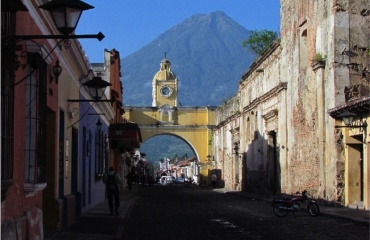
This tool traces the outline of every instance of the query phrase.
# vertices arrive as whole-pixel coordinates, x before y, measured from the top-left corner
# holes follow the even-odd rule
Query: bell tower
[[[166,105],[166,108],[178,107],[178,80],[175,74],[171,70],[170,66],[171,64],[169,60],[165,57],[160,63],[160,69],[154,76],[152,83],[152,107],[161,107]]]

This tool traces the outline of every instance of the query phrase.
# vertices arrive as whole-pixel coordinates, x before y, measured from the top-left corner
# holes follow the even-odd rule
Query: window
[[[95,136],[95,161],[96,167],[95,165],[96,171],[95,170],[97,178],[98,177],[102,177],[105,172],[106,163],[107,155],[106,144],[107,144],[105,140],[106,138],[102,130],[97,130]]]
[[[41,183],[45,182],[46,147],[46,114],[47,108],[46,99],[47,97],[46,92],[46,64],[38,53],[28,53],[28,60],[31,64],[37,63],[39,64],[32,66],[28,64],[28,70],[31,74],[26,78],[26,106],[25,119],[26,123],[25,142],[25,182],[32,184]],[[37,71],[33,70],[37,67]]]
[[[301,29],[302,31],[300,35],[299,50],[299,63],[300,71],[304,71],[307,67],[307,61],[308,63],[307,54],[307,29]]]
[[[164,105],[159,108],[160,114],[160,121],[163,123],[173,123],[173,115],[172,117],[173,111],[173,107],[167,104]]]
[[[15,65],[15,52],[11,50],[16,48],[8,45],[7,42],[2,40],[1,43],[1,111],[1,176],[2,190],[6,190],[12,183],[13,173],[13,164],[14,160],[13,151],[14,125],[14,87],[15,77],[14,73]],[[15,35],[15,12],[1,12],[1,30],[2,38],[11,35]],[[6,197],[3,193],[2,196]]]

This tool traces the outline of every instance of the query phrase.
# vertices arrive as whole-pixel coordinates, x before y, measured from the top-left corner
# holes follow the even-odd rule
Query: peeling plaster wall
[[[221,106],[216,110],[216,124],[222,123],[222,127],[213,132],[214,137],[213,146],[212,145],[213,150],[212,151],[215,157],[216,169],[222,169],[221,174],[221,181],[225,188],[232,189],[236,189],[235,182],[235,156],[233,153],[234,142],[238,132],[234,130],[240,125],[234,122],[239,120],[235,117],[239,108],[237,102],[238,97],[234,95],[228,102]],[[241,165],[237,167],[241,170]]]
[[[316,75],[311,66],[312,60],[317,52],[330,59],[329,49],[324,45],[328,42],[328,34],[327,2],[317,1],[283,1],[281,3],[281,31],[282,59],[281,66],[282,74],[288,83],[287,96],[287,125],[291,126],[287,131],[287,162],[286,175],[282,174],[282,192],[286,192],[291,193],[307,189],[315,195],[323,181],[323,176],[320,175],[320,171],[322,158],[319,153],[320,145],[325,144],[316,132],[322,132],[323,126],[318,126],[318,112],[324,111],[323,103],[319,101],[320,96],[318,87],[323,87],[317,85]]]
[[[240,82],[238,93],[226,103],[218,108],[216,112],[216,119],[215,144],[213,152],[215,153],[216,159],[220,159],[218,167],[224,170],[224,175],[225,187],[237,190],[243,190],[256,192],[271,193],[275,192],[276,188],[276,181],[274,161],[271,143],[268,143],[269,139],[268,133],[271,131],[278,132],[280,131],[285,132],[285,121],[286,117],[285,106],[285,98],[286,84],[280,74],[280,56],[281,50],[278,43],[275,43],[266,54],[255,62],[249,71],[245,74]],[[235,142],[237,142],[239,147],[239,157],[236,161],[235,154]],[[285,142],[285,137],[281,133],[281,138]]]
[[[347,50],[356,51],[355,47],[368,46],[368,35],[364,34],[368,31],[368,20],[360,14],[364,7],[370,4],[366,1],[290,1],[281,0],[281,35],[282,57],[281,66],[282,76],[286,77],[288,84],[287,115],[288,113],[287,125],[292,127],[288,129],[287,138],[289,151],[288,156],[287,179],[282,179],[282,192],[294,192],[298,190],[309,189],[313,195],[327,200],[336,201],[342,198],[341,193],[342,184],[340,178],[343,171],[343,156],[342,152],[343,147],[340,143],[340,136],[335,128],[335,122],[325,113],[328,109],[345,104],[345,88],[359,82],[359,74],[348,68],[347,64],[351,62],[365,62],[360,56],[350,57],[342,53]],[[318,53],[325,57],[325,65],[321,68],[313,68],[314,56]]]
[[[238,134],[240,141],[240,151],[243,155],[241,166],[244,178],[241,183],[243,190],[265,193],[277,188],[286,193],[292,193],[306,189],[314,196],[330,201],[343,202],[344,149],[341,132],[335,128],[335,120],[328,115],[327,110],[346,103],[346,98],[353,97],[369,90],[369,83],[364,80],[359,70],[349,68],[347,64],[360,63],[360,67],[368,65],[368,56],[361,51],[369,46],[369,12],[364,11],[369,4],[367,0],[321,0],[303,1],[281,0],[281,40],[279,50],[270,50],[255,61],[239,83],[239,90],[235,97],[240,103],[238,114],[234,113],[235,104],[231,104],[231,100],[218,108],[216,114],[216,123],[215,138],[218,145],[214,147],[214,154],[223,160],[224,178],[226,186],[232,187],[233,175],[231,161],[227,162],[225,156],[232,152],[233,135]],[[270,157],[266,154],[271,146],[270,131],[276,131],[276,149],[278,166],[277,173],[280,181],[275,186],[271,185],[272,174]],[[222,134],[228,127],[233,133],[231,140]],[[360,93],[350,92],[352,86],[361,85]],[[314,59],[318,53],[325,59],[322,63]],[[233,128],[233,123],[237,118],[240,123],[240,128]],[[358,54],[350,57],[351,51]],[[286,84],[286,90],[282,87],[282,83]],[[349,91],[349,96],[345,95],[345,90]]]
[[[243,163],[244,175],[243,190],[271,194],[276,193],[277,188],[280,184],[276,177],[279,175],[277,168],[277,163],[278,159],[274,159],[274,150],[269,134],[274,131],[277,135],[277,145],[286,145],[282,137],[286,129],[285,124],[285,97],[282,99],[286,90],[286,83],[284,78],[280,74],[280,61],[281,47],[279,45],[270,47],[272,52],[268,51],[267,55],[261,57],[257,62],[256,71],[250,70],[241,81],[239,89],[241,102],[242,116],[242,123],[240,129],[240,146],[243,153]],[[280,160],[285,161],[284,156]]]
[[[43,217],[42,210],[37,208],[31,207],[33,208],[25,209],[23,217],[17,218],[9,219],[2,224],[1,229],[1,239],[6,240],[25,239],[40,240],[44,240],[43,223]]]

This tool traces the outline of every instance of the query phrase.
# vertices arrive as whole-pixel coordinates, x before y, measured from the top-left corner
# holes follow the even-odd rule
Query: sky
[[[104,61],[104,49],[110,50],[114,48],[120,52],[121,59],[137,51],[152,41],[167,30],[195,14],[207,14],[216,11],[222,11],[231,18],[247,29],[250,30],[259,30],[266,29],[279,32],[280,18],[280,0],[83,0],[84,2],[94,6],[94,8],[83,12],[76,30],[76,34],[96,34],[101,31],[106,37],[100,42],[96,39],[79,39],[91,63],[99,63]]]

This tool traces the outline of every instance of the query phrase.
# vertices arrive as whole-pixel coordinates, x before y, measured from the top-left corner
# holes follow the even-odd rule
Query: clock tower
[[[160,64],[160,69],[154,76],[152,83],[152,106],[160,108],[166,106],[166,108],[170,107],[170,108],[178,106],[178,80],[175,74],[171,70],[170,65],[171,65],[170,61],[165,57]]]

